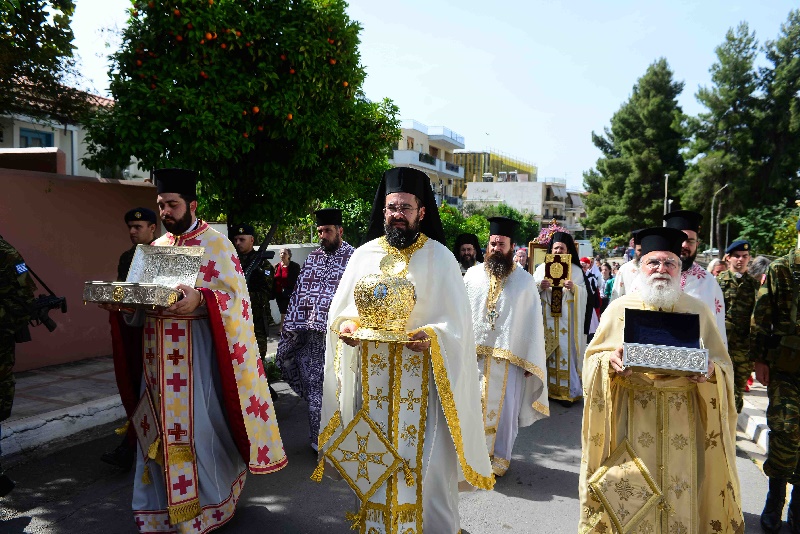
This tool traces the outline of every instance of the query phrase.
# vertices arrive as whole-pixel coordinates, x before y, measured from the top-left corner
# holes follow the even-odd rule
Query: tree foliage
[[[680,153],[686,142],[683,132],[685,117],[676,100],[683,89],[683,83],[674,81],[672,72],[666,60],[662,58],[652,64],[634,86],[631,96],[612,117],[610,128],[605,128],[604,135],[592,134],[592,141],[602,154],[595,168],[584,173],[584,184],[589,194],[586,199],[587,219],[584,226],[593,228],[603,235],[626,234],[638,227],[660,225],[663,212],[663,194],[664,174],[670,174],[670,183],[675,184],[683,175],[685,165]]]
[[[451,250],[454,245],[456,237],[462,233],[471,233],[478,236],[479,243],[485,247],[489,239],[489,218],[497,216],[508,217],[520,222],[514,237],[514,242],[519,246],[527,246],[528,242],[539,234],[539,224],[532,215],[520,212],[504,204],[482,208],[472,208],[464,215],[454,207],[444,204],[439,210],[448,246]]]
[[[3,0],[0,4],[0,115],[19,115],[62,123],[76,123],[84,117],[89,107],[88,95],[72,86],[78,84],[80,79],[76,69],[72,43],[74,36],[70,24],[75,8],[73,0]]]
[[[731,221],[737,224],[741,229],[736,239],[745,239],[749,241],[756,254],[778,255],[785,254],[796,244],[797,238],[796,226],[798,210],[789,208],[785,199],[777,204],[752,207],[744,211],[742,215],[730,217]],[[789,237],[789,247],[786,249],[786,231],[788,227],[793,234],[793,238]],[[781,238],[776,240],[776,235]]]
[[[89,166],[96,169],[112,166],[123,167],[135,157],[141,169],[175,166],[197,169],[201,174],[201,195],[206,215],[241,221],[264,221],[271,224],[305,215],[330,196],[350,198],[361,186],[374,189],[391,148],[399,138],[398,109],[389,101],[369,102],[361,90],[366,73],[359,62],[359,25],[347,17],[343,0],[171,0],[167,2],[134,2],[126,28],[122,31],[122,48],[111,56],[111,92],[117,103],[89,124]]]

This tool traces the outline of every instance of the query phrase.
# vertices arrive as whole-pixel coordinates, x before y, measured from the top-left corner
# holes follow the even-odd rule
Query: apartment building
[[[520,182],[525,181],[536,182],[538,178],[538,168],[532,163],[500,152],[489,150],[482,151],[462,150],[455,150],[454,155],[454,162],[464,168],[464,174],[465,180],[458,185],[462,186],[454,193],[461,197],[466,189],[466,183],[471,182],[496,181],[505,182]]]
[[[429,177],[438,201],[457,206],[461,205],[460,193],[463,189],[464,171],[462,167],[454,162],[454,151],[465,147],[464,137],[443,126],[427,126],[415,120],[404,120],[401,124],[402,137],[388,162],[395,167],[413,167],[426,173]]]

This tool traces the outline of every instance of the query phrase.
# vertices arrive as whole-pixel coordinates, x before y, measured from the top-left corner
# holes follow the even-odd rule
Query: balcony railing
[[[459,165],[454,164],[449,162],[445,162],[445,169],[454,172],[459,172],[460,168]]]
[[[464,137],[453,131],[448,128],[441,126],[433,126],[428,128],[427,132],[429,136],[438,136],[445,137],[452,140],[457,144],[464,145]]]
[[[431,165],[436,165],[436,158],[433,156],[429,154],[423,153],[419,153],[419,161]]]

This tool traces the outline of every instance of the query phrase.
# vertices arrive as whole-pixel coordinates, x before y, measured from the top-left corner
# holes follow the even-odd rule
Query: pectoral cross
[[[496,321],[499,315],[499,313],[495,310],[497,309],[490,309],[487,313],[487,319],[490,325],[492,330],[495,330]]]

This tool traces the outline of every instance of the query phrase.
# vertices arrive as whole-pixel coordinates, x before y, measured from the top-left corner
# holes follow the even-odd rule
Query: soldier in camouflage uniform
[[[33,292],[35,285],[29,274],[28,269],[21,255],[0,236],[0,423],[10,416],[14,398],[15,382],[12,371],[15,361],[15,333],[25,326],[30,317],[30,306],[34,297]],[[4,474],[0,466],[0,497],[7,495],[14,487],[13,481]]]
[[[763,470],[769,478],[769,491],[761,518],[761,526],[767,532],[779,532],[782,524],[781,517],[786,498],[786,482],[793,484],[788,516],[791,533],[800,534],[800,323],[798,319],[798,306],[800,302],[800,253],[796,250],[776,260],[769,266],[758,292],[752,317],[751,348],[755,360],[756,379],[768,387],[769,404],[767,411],[767,422],[770,430],[767,456]],[[800,220],[796,227],[800,233]]]
[[[262,360],[266,354],[269,324],[273,324],[269,308],[269,302],[273,296],[274,266],[263,256],[259,265],[255,267],[247,278],[247,286],[251,301],[255,334]],[[246,273],[258,256],[257,252],[254,248],[254,229],[251,225],[242,224],[229,227],[229,237],[237,250],[242,270]]]
[[[725,323],[728,340],[728,347],[734,370],[734,386],[735,400],[737,412],[741,412],[743,405],[743,396],[748,380],[753,370],[753,364],[750,354],[750,321],[759,284],[747,271],[750,258],[750,243],[744,240],[736,240],[725,250],[729,258],[728,269],[717,276],[717,280],[722,290],[725,303],[726,316]]]

